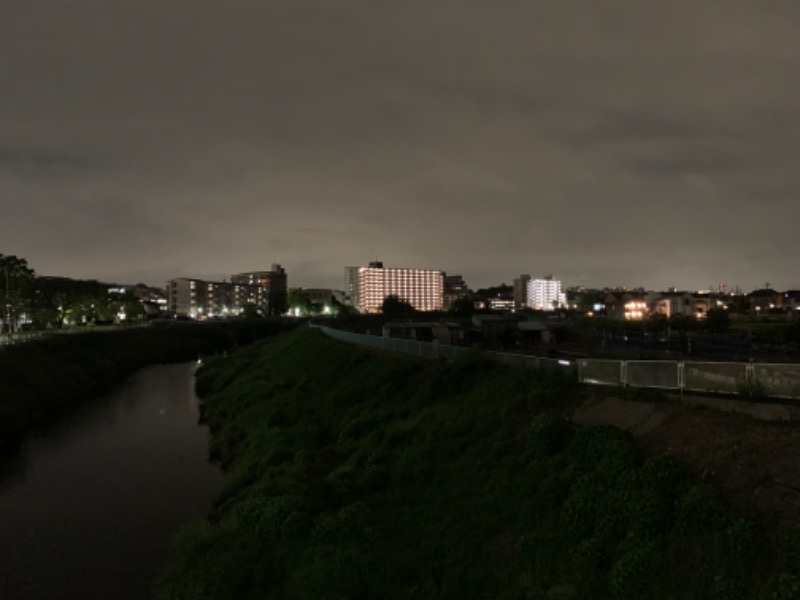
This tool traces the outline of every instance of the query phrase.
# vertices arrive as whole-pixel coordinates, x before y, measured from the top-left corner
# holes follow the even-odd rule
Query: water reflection
[[[198,402],[193,390],[193,364],[151,367],[143,371],[100,402],[89,405],[30,437],[15,457],[0,469],[0,597],[4,600],[95,598],[145,599],[150,597],[150,583],[165,559],[168,540],[180,524],[207,513],[211,496],[221,487],[222,475],[207,462],[208,431],[197,425]]]

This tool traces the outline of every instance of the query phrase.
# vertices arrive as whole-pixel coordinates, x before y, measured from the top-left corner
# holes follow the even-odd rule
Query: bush
[[[609,445],[626,439],[623,433],[617,428],[610,425],[598,425],[580,430],[572,439],[566,450],[567,468],[574,476],[593,471],[599,459],[607,450]]]
[[[609,576],[609,587],[614,598],[623,599],[639,600],[643,598],[650,598],[654,580],[661,571],[661,554],[656,542],[650,539],[635,538],[626,542],[620,556],[612,566]]]
[[[759,600],[796,600],[800,599],[800,579],[793,575],[785,573],[778,573],[770,578],[768,582],[763,586],[759,594]]]
[[[699,483],[692,486],[679,498],[676,508],[675,526],[678,531],[689,536],[706,533],[711,533],[720,529],[725,522],[728,513],[727,509],[721,501],[716,491],[708,485]]]
[[[626,434],[608,425],[576,431],[555,413],[538,414],[542,405],[564,401],[568,386],[547,388],[546,377],[523,377],[507,368],[475,359],[450,364],[423,361],[345,346],[311,331],[302,330],[207,364],[213,391],[204,406],[216,442],[236,470],[219,500],[210,526],[172,558],[160,598],[281,599],[433,597],[437,598],[562,598],[753,598],[791,591],[794,580],[785,577],[763,584],[773,572],[796,576],[794,564],[768,564],[777,554],[765,546],[765,536],[748,520],[733,515],[710,486],[693,482],[675,457],[654,457],[643,462]],[[787,531],[782,548],[792,557],[800,537]],[[221,569],[231,569],[233,576],[220,577]]]
[[[642,487],[653,492],[658,495],[669,498],[679,493],[682,483],[687,479],[687,473],[683,463],[673,455],[659,455],[646,460],[640,469],[640,479]]]
[[[536,460],[553,456],[563,450],[567,443],[571,434],[571,430],[566,420],[546,411],[536,416],[531,423],[528,433],[526,448],[527,455]]]

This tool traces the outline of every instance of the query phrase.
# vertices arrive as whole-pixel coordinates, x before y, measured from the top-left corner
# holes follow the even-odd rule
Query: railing
[[[448,345],[435,342],[424,342],[353,333],[311,323],[310,326],[318,329],[331,338],[372,348],[408,354],[414,356],[431,359],[445,359],[451,361],[455,360],[461,353],[475,351],[469,348]],[[560,360],[519,354],[488,351],[481,351],[484,355],[499,362],[522,368],[545,369],[576,369],[575,361]]]
[[[572,360],[554,359],[511,353],[482,351],[488,358],[520,368],[574,370],[579,382],[586,384],[659,389],[679,391],[728,394],[757,393],[772,397],[800,399],[800,364],[753,363],[585,359]],[[381,337],[354,333],[312,324],[331,338],[373,348],[403,353],[425,358],[455,360],[457,356],[472,349],[441,344]]]
[[[136,323],[138,324],[115,325],[106,325],[82,327],[71,327],[60,329],[54,329],[42,331],[33,331],[17,332],[11,335],[5,334],[0,335],[0,346],[24,343],[56,335],[67,335],[117,331],[148,327],[150,323]]]

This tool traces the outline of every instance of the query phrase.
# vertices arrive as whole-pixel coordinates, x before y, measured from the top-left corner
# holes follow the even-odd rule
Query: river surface
[[[198,400],[194,393],[194,364],[147,367],[104,398],[84,404],[54,424],[33,432],[15,457],[0,464],[0,600],[68,600],[116,599],[147,600],[153,597],[152,583],[166,560],[170,538],[183,523],[206,515],[213,495],[222,487],[222,472],[207,462],[208,430],[198,425]]]

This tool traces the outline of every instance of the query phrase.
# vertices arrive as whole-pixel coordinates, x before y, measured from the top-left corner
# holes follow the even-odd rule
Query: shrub
[[[298,512],[298,507],[302,507],[302,500],[294,496],[284,495],[265,499],[251,493],[235,510],[241,525],[263,536],[275,536],[281,533],[284,523],[291,514]]]
[[[783,570],[795,575],[800,575],[800,525],[793,524],[783,526],[777,531],[776,538],[776,551],[777,561],[779,565]]]
[[[640,470],[640,482],[643,487],[661,496],[672,497],[678,493],[682,484],[686,477],[686,469],[679,459],[671,455],[660,455],[646,460]]]
[[[679,499],[676,507],[675,526],[678,531],[690,537],[697,534],[710,533],[720,529],[726,518],[727,509],[721,502],[715,490],[706,484],[695,484],[686,491]]]
[[[571,434],[570,428],[565,420],[549,412],[545,412],[536,416],[531,423],[528,433],[526,448],[526,453],[535,460],[550,457],[562,451],[566,445]]]
[[[800,599],[800,579],[793,575],[786,573],[779,573],[772,576],[762,588],[759,594],[759,600],[796,600]]]
[[[653,579],[661,570],[661,554],[655,541],[641,538],[635,538],[625,543],[620,556],[612,566],[609,576],[609,588],[614,598],[636,600],[652,597],[650,591],[653,585]]]
[[[606,452],[609,444],[626,440],[625,436],[618,428],[608,425],[598,425],[580,430],[572,439],[566,451],[567,469],[575,476],[595,470],[599,457]]]

